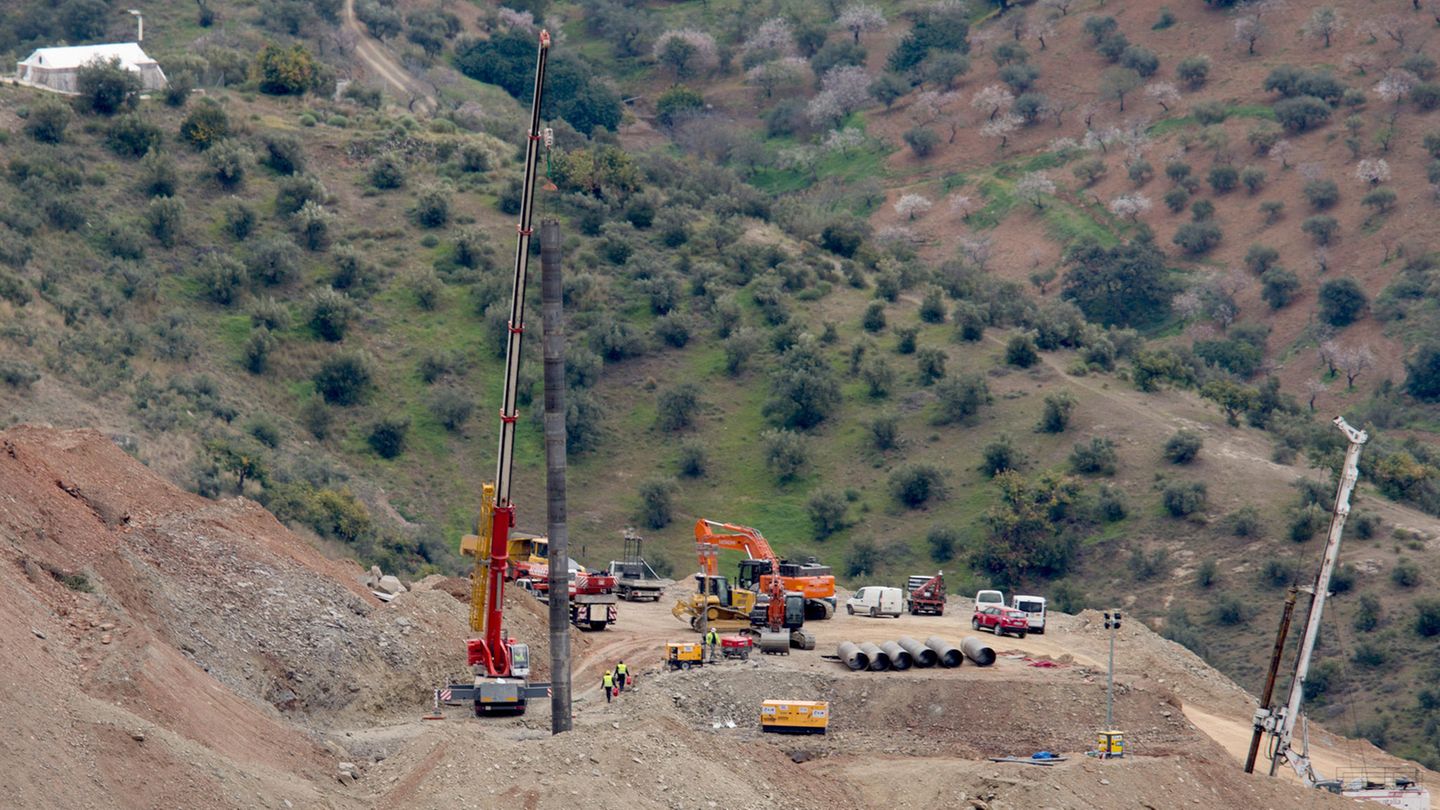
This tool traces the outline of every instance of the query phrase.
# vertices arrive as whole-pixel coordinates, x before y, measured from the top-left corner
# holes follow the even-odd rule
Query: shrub
[[[139,186],[142,192],[151,197],[173,196],[176,192],[178,180],[173,160],[167,155],[153,148],[142,158],[140,166],[140,181]]]
[[[1209,57],[1204,55],[1198,55],[1182,59],[1176,66],[1176,75],[1179,80],[1185,83],[1192,89],[1203,86],[1208,79],[1211,63]]]
[[[1313,538],[1316,533],[1327,523],[1328,516],[1320,507],[1311,504],[1298,509],[1292,517],[1289,529],[1290,539],[1294,542],[1305,542]]]
[[[1267,176],[1265,171],[1257,167],[1249,166],[1241,170],[1240,175],[1240,182],[1246,189],[1249,194],[1254,195],[1263,187]]]
[[[700,442],[688,441],[680,445],[677,465],[680,476],[695,478],[703,477],[706,473],[708,462],[706,446]]]
[[[687,345],[690,339],[690,332],[685,320],[679,314],[671,313],[656,319],[654,326],[654,333],[664,344],[674,348],[682,348]]]
[[[1190,194],[1182,187],[1178,186],[1169,190],[1163,195],[1162,200],[1172,213],[1178,213],[1186,208],[1189,202]]]
[[[1227,518],[1228,529],[1233,536],[1245,538],[1259,537],[1263,531],[1263,527],[1258,510],[1254,507],[1247,505],[1230,514]]]
[[[69,107],[54,99],[46,99],[32,106],[25,120],[24,131],[36,141],[44,143],[59,143],[64,140],[66,130],[73,117]]]
[[[247,166],[251,158],[250,153],[233,139],[226,139],[213,146],[206,154],[206,161],[215,180],[223,189],[231,190],[243,183]]]
[[[930,128],[922,126],[917,126],[906,131],[902,137],[917,158],[925,158],[931,155],[940,142],[940,136]]]
[[[1006,363],[1021,368],[1029,368],[1039,361],[1039,355],[1033,339],[1027,334],[1019,334],[1011,337],[1006,346],[1005,355]]]
[[[903,327],[895,329],[896,341],[896,346],[895,350],[898,354],[905,355],[913,354],[917,351],[918,327]]]
[[[1203,255],[1219,244],[1222,239],[1222,233],[1219,226],[1210,221],[1186,223],[1179,228],[1173,238],[1173,242],[1189,255]]]
[[[936,526],[932,527],[927,533],[926,539],[931,559],[939,564],[953,559],[956,548],[962,541],[959,532],[948,526]]]
[[[937,348],[926,348],[917,351],[916,356],[918,373],[921,385],[930,385],[944,377],[946,372],[945,366],[946,356],[944,352]]]
[[[299,274],[300,257],[298,249],[289,241],[279,237],[270,237],[259,242],[248,254],[245,262],[252,282],[268,286],[276,286],[283,285],[295,279]]]
[[[1224,594],[1214,601],[1212,608],[1212,617],[1216,623],[1226,626],[1233,626],[1243,624],[1248,620],[1250,612],[1247,604],[1237,596],[1230,594]]]
[[[682,383],[662,391],[657,398],[657,413],[655,426],[659,430],[669,432],[677,431],[692,426],[701,405],[698,386],[692,383]]]
[[[5,358],[0,358],[0,380],[13,389],[27,389],[42,376],[33,365],[27,362]]]
[[[248,281],[245,267],[237,260],[227,255],[216,253],[210,255],[202,262],[198,279],[202,294],[210,301],[221,306],[229,306],[237,301]]]
[[[445,226],[449,222],[450,212],[451,192],[446,186],[433,185],[422,189],[417,197],[414,215],[416,222],[424,228],[437,228]]]
[[[331,240],[330,229],[334,216],[315,201],[307,201],[295,215],[293,223],[302,245],[307,249],[313,251],[322,251],[328,248]]]
[[[1362,203],[1373,210],[1378,215],[1387,213],[1396,205],[1397,195],[1391,188],[1382,187],[1372,190],[1362,198]]]
[[[1074,472],[1082,474],[1093,474],[1114,475],[1118,459],[1112,440],[1094,436],[1088,444],[1078,443],[1074,445],[1068,462]]]
[[[1164,446],[1164,457],[1173,464],[1188,464],[1197,457],[1203,445],[1203,438],[1198,432],[1182,429],[1171,436]]]
[[[845,528],[847,505],[844,495],[830,491],[820,491],[811,496],[807,504],[807,512],[816,538],[822,540]]]
[[[209,99],[204,99],[193,108],[182,122],[179,130],[180,138],[198,150],[204,150],[230,135],[230,127],[228,115],[219,104]]]
[[[860,377],[867,384],[869,396],[873,398],[882,398],[888,396],[894,383],[894,371],[884,358],[876,356],[866,361],[860,370]]]
[[[1416,617],[1414,627],[1417,634],[1423,637],[1432,637],[1440,633],[1440,600],[1434,599],[1420,599],[1415,601]]]
[[[1218,565],[1214,558],[1206,558],[1197,567],[1195,574],[1195,582],[1198,587],[1205,589],[1211,588],[1218,580]]]
[[[1170,515],[1177,518],[1193,515],[1203,510],[1207,504],[1207,488],[1203,482],[1173,483],[1164,489],[1162,495],[1162,504]]]
[[[405,166],[400,156],[394,153],[387,152],[376,158],[372,164],[368,176],[369,182],[375,189],[384,190],[399,188],[404,185],[406,177]]]
[[[1098,490],[1096,500],[1096,513],[1099,518],[1108,522],[1116,522],[1124,519],[1128,513],[1128,508],[1122,491],[1107,484],[1102,484]]]
[[[150,233],[163,247],[172,248],[177,243],[183,224],[183,219],[186,208],[184,201],[173,197],[158,197],[151,200],[145,212],[145,222]]]
[[[1316,215],[1307,218],[1301,225],[1302,231],[1309,235],[1317,245],[1324,246],[1331,244],[1339,227],[1337,220],[1333,217],[1326,215]]]
[[[807,471],[810,461],[809,452],[803,437],[789,430],[781,429],[765,430],[761,435],[766,467],[780,483],[786,483],[797,479]]]
[[[1233,166],[1222,164],[1212,167],[1208,174],[1208,183],[1216,193],[1226,193],[1234,189],[1239,179],[1239,172]]]
[[[909,508],[918,508],[933,500],[942,500],[947,493],[943,470],[928,464],[908,464],[895,470],[889,477],[889,489],[892,496],[901,504]]]
[[[885,311],[883,302],[873,300],[867,307],[862,319],[862,327],[868,332],[875,333],[884,329],[886,325]]]
[[[946,318],[946,311],[942,296],[942,291],[937,288],[932,288],[926,294],[921,303],[918,314],[921,320],[926,323],[935,324],[943,323]]]
[[[301,95],[316,84],[318,72],[314,59],[303,46],[297,44],[287,49],[268,44],[257,57],[258,89],[263,93],[274,95]]]
[[[1229,111],[1225,104],[1219,101],[1203,101],[1195,104],[1192,109],[1192,113],[1198,122],[1203,125],[1210,125],[1222,123],[1228,117]]]
[[[472,415],[474,405],[471,397],[451,388],[442,388],[432,396],[429,405],[430,412],[446,431],[458,432]]]
[[[408,418],[395,418],[387,417],[379,420],[372,426],[367,437],[367,443],[381,457],[387,459],[396,458],[404,452],[410,424]]]
[[[112,152],[123,157],[139,158],[145,156],[151,149],[160,145],[162,138],[160,128],[137,114],[128,114],[115,119],[106,130],[106,145]]]
[[[1412,588],[1421,583],[1421,572],[1419,566],[1405,558],[1400,558],[1392,569],[1390,577],[1392,583],[1401,588]]]
[[[1344,327],[1357,320],[1368,304],[1368,298],[1357,282],[1349,278],[1340,278],[1324,282],[1319,291],[1319,317],[1325,322],[1336,327]]]
[[[879,553],[873,542],[867,539],[858,541],[853,545],[846,558],[846,571],[848,576],[855,577],[872,575],[879,560]]]
[[[1083,187],[1091,186],[1106,174],[1106,166],[1103,160],[1096,158],[1092,158],[1080,162],[1072,169],[1072,173]]]
[[[938,425],[952,424],[970,419],[984,406],[992,403],[992,397],[983,376],[976,374],[968,374],[948,379],[936,386],[937,410],[932,422]]]
[[[1276,265],[1279,259],[1279,251],[1272,247],[1258,244],[1252,244],[1246,253],[1243,260],[1247,270],[1258,275],[1263,273]]]
[[[1049,433],[1062,433],[1068,428],[1072,412],[1076,403],[1075,398],[1067,390],[1045,395],[1042,415],[1037,427],[1039,431]]]
[[[1007,435],[1002,434],[997,438],[986,444],[982,449],[982,460],[978,470],[983,474],[992,478],[1002,473],[1017,469],[1022,465],[1023,455],[1016,449]]]
[[[297,136],[281,133],[267,133],[262,141],[262,162],[271,169],[282,175],[294,175],[304,171],[306,163],[301,141]]]
[[[278,216],[289,217],[301,211],[307,203],[312,202],[318,205],[326,204],[328,193],[318,178],[312,175],[296,175],[281,180],[278,184],[275,200],[275,209]]]
[[[367,355],[356,353],[339,353],[326,360],[312,378],[316,388],[326,403],[347,406],[361,403],[368,397],[373,388],[372,364]]]
[[[300,421],[315,438],[322,441],[328,437],[333,420],[333,414],[321,398],[311,397],[302,406],[299,413]]]
[[[1298,574],[1298,570],[1294,563],[1269,556],[1261,566],[1258,573],[1261,584],[1271,587],[1284,587],[1296,581]]]
[[[1304,195],[1314,210],[1326,210],[1335,205],[1339,199],[1339,191],[1338,186],[1333,180],[1323,179],[1314,179],[1306,182],[1303,188]]]
[[[1378,627],[1382,614],[1382,609],[1380,601],[1377,597],[1369,593],[1365,593],[1360,595],[1355,615],[1353,619],[1353,628],[1360,632],[1370,632]]]
[[[1122,52],[1120,59],[1120,64],[1135,71],[1143,77],[1152,76],[1159,68],[1159,59],[1153,51],[1138,45],[1131,45]]]
[[[875,418],[869,425],[869,434],[871,443],[875,449],[882,452],[896,448],[899,444],[897,421],[896,417],[888,415],[883,415]]]
[[[1429,402],[1440,399],[1440,344],[1428,343],[1419,348],[1414,356],[1406,360],[1405,365],[1407,375],[1405,385],[1407,393],[1422,401]]]
[[[1146,555],[1143,550],[1137,549],[1132,552],[1129,562],[1129,566],[1136,579],[1142,582],[1152,580],[1169,574],[1171,567],[1171,562],[1168,551],[1164,549],[1156,549],[1153,553]]]
[[[1279,99],[1272,107],[1278,122],[1288,130],[1295,132],[1301,132],[1322,125],[1328,121],[1332,108],[1323,100],[1310,95]]]
[[[134,108],[142,87],[140,77],[135,73],[121,66],[119,58],[107,60],[96,60],[80,67],[76,74],[77,103],[90,112],[101,115],[109,116],[121,111]]]
[[[343,339],[349,326],[358,313],[353,301],[344,293],[328,288],[311,293],[308,304],[310,313],[308,323],[318,336],[329,342],[336,342]]]

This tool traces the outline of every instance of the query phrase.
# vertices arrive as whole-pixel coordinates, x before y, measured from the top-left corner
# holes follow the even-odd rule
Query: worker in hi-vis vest
[[[617,694],[622,693],[627,685],[628,675],[628,666],[622,661],[618,662],[615,668],[616,678],[615,685]]]
[[[706,653],[707,660],[712,661],[716,660],[717,656],[717,651],[720,640],[718,633],[714,629],[710,629],[705,637]]]
[[[614,690],[615,678],[614,673],[610,670],[606,670],[602,676],[602,683],[607,699],[607,703],[611,702]]]

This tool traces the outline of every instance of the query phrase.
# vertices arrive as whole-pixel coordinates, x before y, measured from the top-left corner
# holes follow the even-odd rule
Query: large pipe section
[[[961,650],[937,636],[931,636],[926,639],[925,646],[935,653],[941,666],[947,668],[959,667],[963,662],[964,656]]]
[[[912,638],[902,636],[896,642],[902,649],[910,655],[915,666],[922,668],[932,667],[938,665],[938,657],[935,651],[918,642]]]
[[[883,671],[888,670],[891,666],[891,659],[879,646],[869,642],[864,642],[859,645],[861,651],[869,658],[870,664],[869,669],[872,671]]]
[[[893,641],[887,641],[880,645],[884,653],[890,658],[893,668],[898,671],[908,670],[914,665],[914,661],[911,655],[897,643]]]
[[[967,636],[962,639],[961,646],[965,656],[979,666],[989,666],[993,664],[996,658],[995,651],[977,637]]]
[[[556,220],[546,218],[541,224],[544,432],[546,465],[547,535],[550,541],[551,560],[569,560],[566,477],[567,467],[565,383],[565,346],[560,226]],[[571,678],[569,619],[569,575],[568,564],[550,565],[549,638],[551,674],[551,706],[552,734],[558,734],[572,729]]]
[[[870,665],[870,659],[860,648],[857,644],[850,642],[840,642],[837,648],[837,655],[852,671],[859,671],[868,669]]]

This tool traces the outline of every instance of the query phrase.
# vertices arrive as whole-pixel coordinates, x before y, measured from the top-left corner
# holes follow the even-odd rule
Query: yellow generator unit
[[[829,712],[829,705],[827,701],[766,700],[762,704],[760,716],[762,732],[813,734],[825,734],[828,726]]]
[[[697,642],[671,642],[666,644],[666,662],[669,669],[688,669],[703,665],[703,646]]]
[[[1114,730],[1098,732],[1099,757],[1103,758],[1119,758],[1124,756],[1124,747],[1123,732]]]

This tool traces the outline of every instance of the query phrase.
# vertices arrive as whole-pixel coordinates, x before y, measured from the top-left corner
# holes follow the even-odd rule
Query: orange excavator
[[[694,532],[697,544],[703,549],[707,545],[715,548],[741,551],[748,557],[740,562],[736,586],[759,594],[771,592],[772,580],[778,580],[784,592],[800,594],[804,599],[805,619],[823,620],[832,618],[836,609],[835,580],[831,568],[811,560],[805,563],[796,563],[778,558],[765,538],[755,528],[703,519],[696,521]],[[717,555],[701,553],[706,575],[718,575]]]

